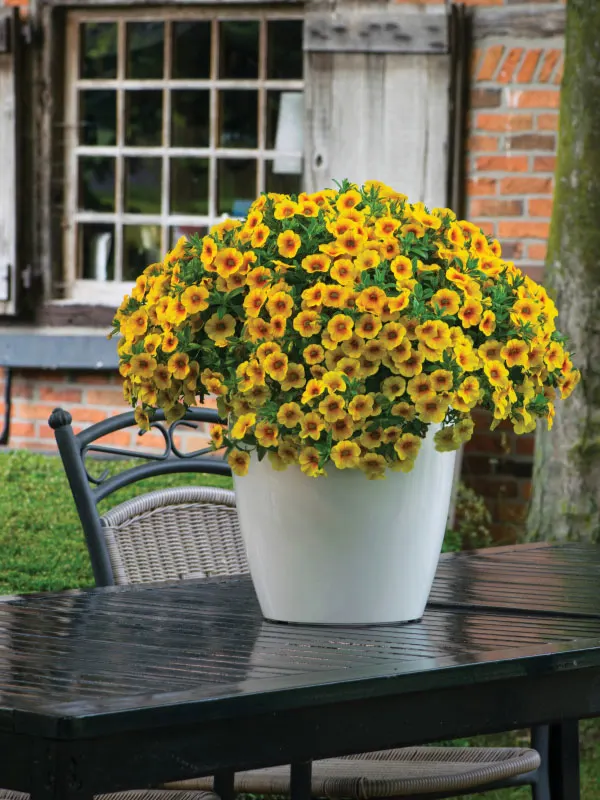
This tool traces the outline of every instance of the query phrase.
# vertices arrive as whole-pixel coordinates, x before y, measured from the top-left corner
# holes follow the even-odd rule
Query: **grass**
[[[6,594],[61,590],[92,585],[92,574],[78,519],[61,463],[57,457],[15,451],[0,454],[0,595]],[[582,722],[582,800],[600,800],[600,720]],[[106,503],[106,507],[152,489],[189,484],[199,476],[183,474],[151,478],[119,491]],[[463,744],[476,745],[525,745],[527,741],[525,733],[511,733],[497,736],[479,737]],[[486,800],[529,800],[531,793],[525,788],[493,792],[485,795]],[[232,486],[230,479],[213,476],[202,476],[202,483],[226,487]],[[101,464],[97,462],[92,465],[96,475],[106,467],[113,473],[128,465],[111,462]]]

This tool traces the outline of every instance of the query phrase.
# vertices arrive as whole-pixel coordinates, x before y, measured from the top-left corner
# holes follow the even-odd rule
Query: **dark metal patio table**
[[[262,620],[249,578],[221,579],[27,596],[0,601],[0,787],[30,792],[34,800],[88,800],[95,793],[153,786],[162,782],[215,773],[218,789],[226,799],[232,792],[231,771],[291,763],[293,800],[309,797],[310,760],[550,723],[553,800],[577,799],[577,719],[600,715],[600,547],[577,545],[503,548],[442,558],[429,606],[422,621],[408,625],[347,628],[279,625]]]

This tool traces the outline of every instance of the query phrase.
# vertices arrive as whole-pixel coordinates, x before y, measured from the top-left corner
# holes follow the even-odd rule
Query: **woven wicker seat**
[[[435,793],[458,792],[493,784],[536,769],[540,766],[540,757],[536,750],[509,748],[413,747],[313,762],[311,794],[315,797],[344,798],[355,800],[368,800],[372,798],[407,797]],[[235,790],[240,793],[289,795],[290,773],[288,766],[235,773]],[[166,784],[171,788],[203,788],[212,786],[209,778]]]
[[[135,790],[111,794],[97,795],[95,800],[219,800],[218,796],[211,792],[204,791],[184,790],[169,790],[159,789],[157,790]],[[24,793],[0,789],[0,800],[29,800],[29,795]]]
[[[97,437],[135,425],[132,412],[95,425],[78,435],[72,432],[70,415],[58,409],[50,419],[82,522],[97,581],[105,583],[128,584],[248,573],[248,567],[232,491],[199,486],[154,491],[115,506],[100,518],[96,502],[116,489],[152,474],[178,471],[171,460],[145,468],[132,467],[122,480],[108,490],[90,490],[83,462],[85,451]],[[449,797],[471,791],[516,784],[536,785],[536,800],[545,800],[549,797],[545,770],[538,770],[541,755],[534,749],[415,747],[319,761],[313,763],[312,794],[317,797],[365,799],[379,797]],[[277,767],[235,774],[235,791],[266,795],[287,795],[290,790],[290,767]],[[167,785],[163,790],[112,795],[117,800],[202,800],[202,792],[213,789],[213,778],[208,777]],[[189,459],[180,471],[224,473],[222,461],[199,457],[193,464]],[[208,408],[189,411],[184,420],[218,422],[217,414]],[[547,749],[546,729],[538,729],[536,735],[545,754]],[[0,800],[22,800],[22,796],[5,796],[0,791]],[[189,796],[173,794],[176,789],[196,792]]]

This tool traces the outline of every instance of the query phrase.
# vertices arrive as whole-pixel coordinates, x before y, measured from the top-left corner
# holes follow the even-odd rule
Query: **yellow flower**
[[[410,299],[410,292],[404,288],[397,296],[387,298],[386,302],[384,304],[384,312],[387,306],[388,313],[395,313],[404,310],[408,306]]]
[[[141,430],[146,431],[150,431],[150,419],[148,414],[141,406],[137,406],[134,412],[134,418],[136,423]]]
[[[368,361],[377,362],[381,362],[387,353],[386,345],[378,339],[373,341],[373,339],[366,342],[363,350],[362,357]]]
[[[165,319],[174,325],[178,325],[186,319],[188,315],[188,311],[185,305],[181,301],[181,299],[171,298],[165,313]]]
[[[337,314],[327,323],[327,331],[333,342],[341,342],[350,339],[352,335],[354,323],[352,318],[344,314]]]
[[[401,417],[407,421],[411,421],[415,418],[416,414],[415,407],[410,403],[403,401],[392,406],[391,411],[394,416]]]
[[[326,285],[323,290],[322,297],[323,305],[327,307],[340,308],[344,308],[349,294],[345,288],[335,285]]]
[[[412,261],[406,256],[398,256],[392,260],[390,264],[390,269],[397,281],[404,281],[409,279],[412,277],[413,273]]]
[[[374,400],[372,396],[358,394],[349,402],[348,410],[353,420],[357,422],[365,419],[373,414]]]
[[[305,369],[303,365],[290,362],[288,365],[285,380],[281,382],[281,387],[282,391],[288,391],[294,388],[301,388],[306,384]]]
[[[288,219],[292,217],[299,212],[299,208],[297,204],[289,198],[286,198],[275,204],[274,215],[275,219],[279,220]]]
[[[528,363],[528,347],[527,342],[517,339],[511,339],[501,348],[501,356],[508,368],[519,365],[520,366],[527,367]]]
[[[330,394],[319,403],[319,411],[327,423],[332,423],[344,416],[345,412],[344,410],[345,404],[344,398],[336,394]]]
[[[286,230],[279,234],[277,241],[278,251],[282,257],[290,258],[294,258],[301,246],[301,237],[292,230]]]
[[[154,355],[161,343],[161,336],[158,334],[151,334],[146,336],[144,340],[144,351],[150,355]]]
[[[170,388],[172,380],[171,375],[166,364],[159,364],[156,368],[152,377],[154,383],[158,390],[167,390]]]
[[[345,258],[337,258],[330,270],[331,277],[339,283],[343,285],[351,286],[353,284],[356,277],[356,270],[351,259]]]
[[[167,424],[171,424],[182,418],[185,414],[186,411],[185,406],[180,403],[175,403],[167,410],[165,406],[165,420]]]
[[[478,353],[484,364],[490,361],[498,361],[501,357],[502,344],[496,340],[489,340],[478,348]]]
[[[341,194],[340,194],[335,204],[338,211],[341,212],[348,211],[354,208],[361,202],[362,198],[359,192],[355,189],[351,189]]]
[[[181,294],[181,301],[186,310],[190,314],[194,314],[206,310],[209,305],[207,301],[209,293],[205,286],[201,285],[197,286],[190,286]]]
[[[485,310],[482,316],[481,320],[479,324],[479,328],[486,336],[490,336],[495,330],[496,326],[496,318],[494,313],[490,310]]]
[[[243,258],[242,253],[234,248],[228,248],[221,249],[217,254],[214,261],[217,273],[222,277],[227,278],[239,270],[243,263]]]
[[[224,434],[225,428],[221,425],[213,425],[210,432],[210,436],[214,449],[219,449],[223,446],[224,440]]]
[[[324,359],[325,355],[323,347],[317,344],[311,344],[303,349],[303,358],[308,365],[320,364]]]
[[[544,361],[550,370],[555,370],[560,369],[564,361],[565,357],[564,349],[560,343],[553,340],[548,347],[544,357]],[[522,365],[526,367],[526,364]]]
[[[256,423],[256,413],[247,413],[241,415],[236,421],[231,430],[231,437],[234,439],[240,440],[244,438]]]
[[[393,350],[399,345],[406,335],[406,330],[403,325],[396,322],[388,322],[383,328],[379,336],[379,339],[387,350]]]
[[[474,423],[472,418],[468,417],[461,420],[455,427],[455,432],[461,443],[463,444],[469,441],[472,437],[474,429]]]
[[[375,233],[381,238],[392,236],[401,223],[393,217],[389,216],[379,217],[375,222]]]
[[[271,323],[273,335],[274,338],[281,338],[286,334],[287,318],[282,315],[276,315],[271,318]]]
[[[300,406],[295,402],[281,404],[277,414],[277,421],[282,425],[288,428],[294,428],[301,420],[303,416]]]
[[[376,250],[372,249],[364,249],[358,256],[355,261],[356,268],[360,271],[363,271],[376,268],[380,262],[380,257]]]
[[[337,441],[345,440],[351,437],[354,432],[354,425],[350,415],[344,413],[344,415],[335,420],[335,422],[331,423],[331,431],[333,439]]]
[[[214,341],[217,347],[224,347],[229,344],[228,340],[235,332],[235,320],[233,316],[229,314],[225,314],[221,319],[217,314],[213,314],[206,323],[204,330],[209,338]],[[165,349],[163,344],[163,350]]]
[[[234,475],[241,477],[245,476],[248,471],[250,460],[250,453],[238,449],[234,449],[230,453],[227,458],[228,463]]]
[[[264,224],[259,224],[253,231],[251,242],[252,247],[257,249],[263,247],[265,243],[271,232],[268,226]]]
[[[272,469],[276,471],[285,471],[289,465],[288,464],[285,459],[282,458],[278,451],[268,451],[268,458]]]
[[[384,304],[387,299],[385,293],[378,286],[374,286],[362,290],[356,298],[356,306],[360,312],[371,312],[379,315],[382,313]]]
[[[377,336],[382,327],[381,319],[369,313],[365,313],[358,319],[356,326],[356,333],[364,339],[371,339]]]
[[[418,454],[422,440],[418,437],[409,433],[405,433],[394,443],[394,449],[400,461],[414,461]]]
[[[321,434],[325,427],[325,421],[317,412],[308,412],[300,421],[300,438],[305,439],[309,437],[316,441],[320,438]]]
[[[397,364],[397,369],[400,374],[407,378],[408,378],[418,375],[422,372],[422,367],[424,359],[423,354],[418,352],[419,351],[412,350],[407,358],[400,363]]]
[[[449,400],[439,394],[431,398],[420,400],[415,403],[415,409],[421,421],[428,423],[439,423],[443,421],[449,406]]]
[[[435,432],[434,437],[435,447],[438,452],[448,452],[456,450],[460,447],[461,442],[456,433],[455,426],[447,426]]]
[[[301,449],[299,456],[299,464],[302,472],[309,477],[315,477],[326,474],[324,470],[319,467],[320,457],[319,453],[315,447],[305,447]]]
[[[208,268],[213,262],[217,253],[217,246],[214,240],[209,237],[204,237],[203,242],[203,246],[200,258],[205,268]]]
[[[264,420],[257,423],[255,427],[254,434],[257,440],[258,444],[264,447],[274,447],[278,445],[278,441],[279,431],[277,425]]]
[[[458,313],[458,316],[464,327],[469,327],[478,325],[482,317],[483,308],[480,302],[475,299],[468,299],[461,308]]]
[[[360,369],[360,362],[356,359],[345,357],[340,359],[337,365],[337,369],[345,375],[349,380],[353,380],[358,376]]]
[[[431,320],[417,326],[415,330],[418,340],[432,349],[440,352],[451,346],[450,330],[448,326],[445,322],[438,320]]]
[[[374,453],[366,453],[360,460],[359,466],[369,480],[381,479],[385,479],[385,470],[387,465],[384,456]]]
[[[263,306],[266,301],[268,296],[266,290],[260,289],[252,289],[246,296],[243,302],[243,306],[248,317],[257,318]]]
[[[184,380],[188,375],[190,370],[189,363],[189,356],[185,353],[174,353],[169,359],[167,365],[169,371],[176,380]]]
[[[435,393],[430,376],[422,373],[408,381],[406,388],[406,390],[413,402],[430,399],[435,397]]]
[[[293,323],[293,327],[302,337],[307,338],[319,333],[321,329],[321,323],[317,312],[308,310],[300,312],[294,319]]]
[[[484,365],[484,372],[492,386],[504,388],[508,383],[508,371],[502,362],[496,360],[487,361]]]
[[[383,258],[387,260],[392,260],[400,254],[400,248],[398,240],[391,236],[382,238],[379,244],[379,250]]]
[[[324,392],[326,387],[322,380],[314,379],[310,379],[306,385],[301,401],[304,404],[310,403]]]
[[[355,442],[347,441],[341,441],[332,447],[331,452],[331,458],[333,462],[338,469],[356,468],[359,464],[360,454],[360,447]]]
[[[364,339],[359,336],[355,330],[355,333],[347,340],[340,345],[342,351],[346,356],[359,359],[363,352],[365,343]]]
[[[324,373],[322,380],[329,393],[342,392],[345,390],[346,386],[343,372],[336,370],[332,370]]]
[[[363,248],[365,241],[365,237],[357,227],[352,226],[347,231],[336,238],[335,243],[340,253],[355,256],[359,254]]]
[[[272,318],[276,315],[286,318],[292,315],[294,305],[293,298],[288,294],[283,291],[277,291],[268,298],[267,305],[267,310]]]
[[[315,273],[317,272],[324,273],[329,270],[331,262],[331,258],[325,254],[320,253],[306,256],[301,263],[303,269],[309,273]]]
[[[438,369],[431,373],[430,377],[432,388],[437,392],[447,392],[451,390],[453,386],[453,376],[450,371],[443,369]]]
[[[445,289],[440,289],[435,293],[431,299],[431,305],[435,308],[437,308],[442,315],[454,315],[458,312],[460,305],[460,297],[456,291]]]
[[[465,372],[476,370],[480,367],[480,360],[473,350],[471,344],[465,344],[463,345],[459,345],[455,347],[454,353],[456,361]]]
[[[381,392],[390,401],[404,394],[406,387],[406,383],[405,379],[399,376],[392,376],[385,379],[384,380],[381,385]]]
[[[314,217],[318,216],[319,210],[319,206],[314,201],[307,198],[301,200],[299,197],[298,206],[298,213],[303,216],[310,217]]]
[[[514,305],[511,312],[511,318],[514,323],[519,324],[529,323],[534,324],[537,320],[539,312],[539,309],[536,303],[529,299],[525,298],[517,300]]]
[[[143,379],[148,379],[152,377],[154,372],[157,367],[157,362],[155,358],[149,354],[145,353],[140,353],[142,354],[133,355],[129,363],[130,365],[130,372],[131,374]]]
[[[361,446],[368,450],[373,450],[380,446],[383,440],[383,431],[380,427],[372,428],[369,425],[369,429],[363,431],[359,439]]]
[[[267,356],[263,362],[263,366],[266,373],[269,377],[280,382],[282,382],[286,377],[288,366],[288,356],[280,351],[277,351]]]
[[[559,381],[559,388],[561,399],[565,399],[569,397],[581,379],[581,373],[577,370],[573,370],[566,373]]]
[[[270,271],[264,267],[255,267],[247,273],[246,280],[246,284],[252,289],[266,289],[272,278],[272,275]]]
[[[251,318],[248,320],[246,329],[248,338],[253,342],[256,342],[262,339],[270,339],[273,334],[272,324],[258,317],[256,318]]]

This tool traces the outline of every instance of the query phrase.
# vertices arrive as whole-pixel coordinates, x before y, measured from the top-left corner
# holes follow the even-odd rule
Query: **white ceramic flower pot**
[[[266,457],[260,464],[254,453],[247,476],[235,479],[238,510],[253,581],[264,617],[272,620],[309,624],[368,624],[402,622],[419,619],[423,614],[437,566],[447,520],[456,454],[436,452],[431,429],[410,474],[388,472],[385,480],[370,481],[358,470],[339,470],[329,463],[326,478],[307,478],[296,465],[281,473],[272,469]]]

